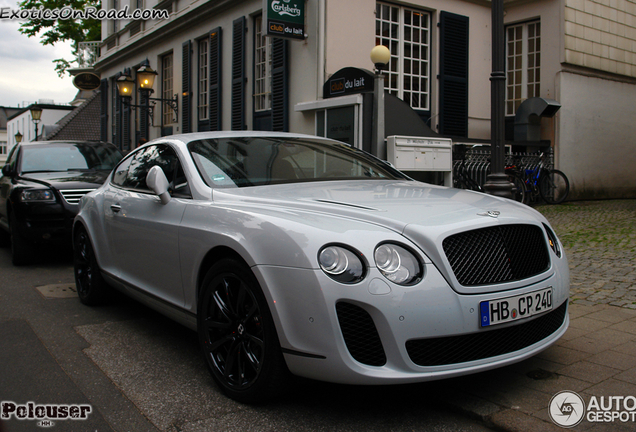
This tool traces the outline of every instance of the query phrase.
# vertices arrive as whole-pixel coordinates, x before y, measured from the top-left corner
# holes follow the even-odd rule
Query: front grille
[[[436,366],[462,363],[489,358],[514,352],[532,345],[548,337],[558,330],[564,322],[567,310],[567,301],[551,312],[525,323],[494,330],[486,330],[479,333],[437,338],[410,340],[406,342],[406,348],[411,361],[420,366]]]
[[[545,272],[549,267],[549,256],[543,233],[540,227],[532,225],[505,225],[475,230],[452,235],[443,241],[443,248],[455,275],[460,284],[464,286],[472,286],[502,283],[517,280],[521,280]]]
[[[372,366],[383,366],[386,362],[386,356],[378,333],[372,318],[367,311],[360,307],[346,302],[337,302],[336,309],[338,319],[347,348],[354,359],[361,363]]]
[[[67,203],[77,205],[82,197],[88,193],[93,191],[96,189],[79,189],[77,190],[60,190],[60,192]]]

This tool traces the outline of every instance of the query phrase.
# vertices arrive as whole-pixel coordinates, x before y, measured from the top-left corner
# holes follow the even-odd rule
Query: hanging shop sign
[[[350,67],[346,67],[336,72],[327,80],[323,86],[323,98],[327,98],[347,95],[357,93],[370,92],[374,91],[374,75],[369,71],[362,69]]]
[[[305,39],[305,0],[263,0],[263,11],[268,11],[264,13],[265,19],[265,29],[264,33],[268,36],[296,39]]]
[[[101,83],[100,77],[93,73],[87,72],[83,72],[76,75],[73,79],[73,85],[77,88],[81,90],[94,90],[100,87]]]

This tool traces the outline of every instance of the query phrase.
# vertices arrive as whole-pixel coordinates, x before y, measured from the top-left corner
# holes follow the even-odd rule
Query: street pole
[[[384,120],[384,80],[380,70],[375,73],[374,86],[373,122],[374,126],[372,134],[372,142],[371,153],[377,157],[384,159],[386,158],[386,152],[384,140],[385,129]]]
[[[487,177],[484,189],[489,194],[512,199],[512,191],[513,187],[504,172],[505,144],[505,50],[503,0],[492,0],[492,60],[491,87],[491,172]]]

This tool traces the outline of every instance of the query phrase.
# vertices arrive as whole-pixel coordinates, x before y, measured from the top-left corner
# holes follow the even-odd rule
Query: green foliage
[[[78,20],[54,20],[32,19],[23,23],[20,28],[20,32],[30,37],[38,36],[42,32],[40,42],[44,45],[53,45],[59,42],[72,41],[73,53],[77,58],[79,50],[79,42],[90,41],[99,41],[101,37],[101,21],[96,19]],[[60,9],[64,7],[69,7],[75,10],[83,10],[87,7],[94,7],[101,10],[101,0],[23,0],[17,4],[23,10],[27,10],[44,8],[49,10]],[[53,61],[57,72],[60,78],[65,72],[76,60],[69,61],[64,59],[57,59]]]

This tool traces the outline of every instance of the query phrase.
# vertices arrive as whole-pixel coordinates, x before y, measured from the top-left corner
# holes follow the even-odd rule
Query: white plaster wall
[[[559,94],[562,107],[557,116],[557,129],[559,144],[557,151],[557,165],[569,178],[571,185],[571,199],[617,198],[634,197],[636,193],[636,181],[634,175],[634,166],[636,166],[636,126],[634,106],[636,99],[636,85],[565,72],[558,75]]]

